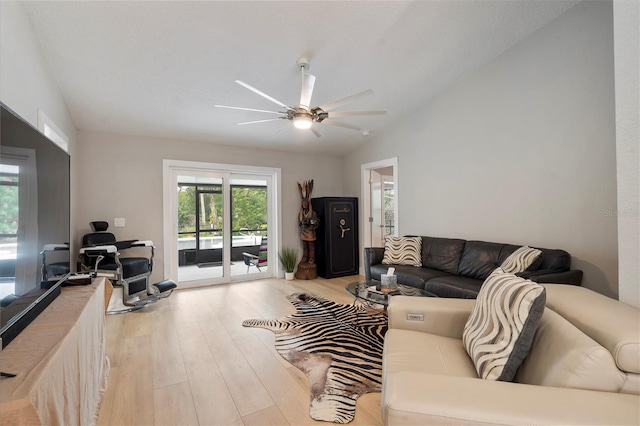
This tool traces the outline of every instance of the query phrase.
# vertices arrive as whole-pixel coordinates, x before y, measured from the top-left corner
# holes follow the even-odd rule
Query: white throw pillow
[[[484,282],[477,297],[475,306],[464,328],[463,335],[463,343],[476,368],[479,378],[503,381],[511,381],[530,349],[537,326],[546,304],[546,293],[545,288],[534,282],[504,272],[501,268],[497,268]]]
[[[507,273],[517,274],[525,271],[542,255],[542,251],[537,249],[526,246],[522,246],[516,250],[504,260],[500,267],[502,269]]]
[[[422,241],[422,237],[393,237],[387,236],[385,239],[385,246],[382,264],[419,266],[422,266],[421,249]]]

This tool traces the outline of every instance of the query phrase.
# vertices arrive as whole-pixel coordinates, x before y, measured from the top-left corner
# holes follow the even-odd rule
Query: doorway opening
[[[362,187],[361,191],[363,200],[363,247],[384,247],[384,237],[388,235],[398,236],[398,157],[388,159],[362,165],[361,169],[362,177]]]

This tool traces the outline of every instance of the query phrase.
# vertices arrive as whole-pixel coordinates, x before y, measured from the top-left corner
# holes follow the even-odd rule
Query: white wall
[[[75,227],[75,182],[77,178],[75,158],[76,138],[76,129],[65,102],[32,29],[31,24],[21,2],[0,1],[0,100],[17,114],[37,128],[37,110],[42,110],[69,138],[69,152],[71,156],[71,229]]]
[[[33,31],[29,19],[20,2],[9,2],[1,1],[0,9],[0,100],[37,128],[37,110],[41,109],[71,138],[75,139],[75,127],[60,91]]]
[[[639,117],[640,105],[639,101],[640,91],[639,77],[640,73],[639,55],[640,49],[640,30],[639,26],[640,16],[640,4],[634,0],[615,0],[614,5],[615,78],[616,114],[616,123],[618,198],[617,215],[618,219],[619,283],[619,296],[621,300],[640,308],[640,305],[640,183],[640,144]]]
[[[573,256],[573,268],[584,270],[583,285],[610,296],[617,296],[617,220],[609,212],[616,210],[616,178],[612,8],[611,2],[584,2],[572,8],[551,23],[439,95],[426,106],[359,150],[345,157],[345,196],[358,196],[360,191],[359,165],[395,156],[399,156],[399,233],[464,238],[565,249]]]
[[[296,183],[308,179],[314,179],[313,197],[342,196],[342,177],[341,160],[336,157],[317,155],[305,155],[269,150],[238,148],[198,142],[98,133],[78,131],[79,174],[82,178],[78,184],[78,197],[81,201],[78,214],[77,241],[90,230],[89,222],[96,220],[106,220],[117,237],[124,240],[133,238],[152,239],[156,246],[156,266],[152,280],[157,281],[163,278],[164,263],[163,222],[163,192],[162,159],[168,159],[282,168],[282,244],[299,247],[297,215],[301,199]],[[113,219],[117,217],[126,218],[125,228],[113,228]]]

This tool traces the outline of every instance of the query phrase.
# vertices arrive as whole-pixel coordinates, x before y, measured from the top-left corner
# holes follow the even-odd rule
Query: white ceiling
[[[166,2],[144,1],[24,2],[32,24],[78,129],[103,132],[205,141],[229,145],[254,146],[300,152],[347,153],[427,102],[431,97],[520,41],[577,3],[577,1],[489,1],[232,1]],[[339,119],[373,132],[366,137],[356,131],[319,123],[320,139],[310,132],[291,128],[277,132],[286,125],[284,121],[238,126],[237,122],[273,118],[269,114],[213,108],[216,103],[279,111],[279,107],[233,82],[239,78],[288,105],[296,106],[300,95],[300,72],[295,62],[301,55],[310,58],[310,73],[317,77],[311,106],[322,104],[371,88],[376,94],[339,109],[344,110],[387,109],[387,116],[347,117]]]

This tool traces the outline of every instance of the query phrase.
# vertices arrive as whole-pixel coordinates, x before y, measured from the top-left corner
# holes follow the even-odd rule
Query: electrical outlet
[[[410,321],[424,321],[424,316],[423,314],[419,314],[407,313],[407,320]]]
[[[114,221],[114,227],[125,227],[125,218],[115,218]]]

